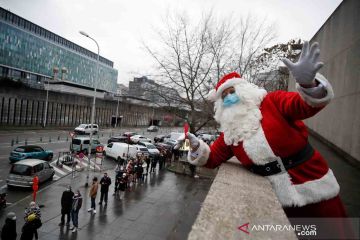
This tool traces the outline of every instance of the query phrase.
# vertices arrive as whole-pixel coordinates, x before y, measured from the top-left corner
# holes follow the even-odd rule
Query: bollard
[[[68,135],[66,138],[66,142],[68,142]]]
[[[49,135],[49,142],[51,142],[51,137]]]
[[[105,134],[102,134],[102,138],[104,135]]]
[[[18,136],[16,138],[16,144],[18,144],[19,143]]]
[[[12,138],[11,142],[11,146],[14,146],[14,140]]]
[[[40,142],[42,142],[42,137],[40,137]]]
[[[57,140],[60,141],[60,136],[58,136]]]
[[[25,145],[27,145],[27,139],[25,139]]]

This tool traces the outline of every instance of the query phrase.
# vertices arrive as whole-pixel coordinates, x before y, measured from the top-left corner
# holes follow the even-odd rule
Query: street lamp
[[[90,166],[90,161],[92,144],[93,128],[95,111],[96,93],[96,85],[95,78],[93,81],[94,91],[92,108],[91,117],[91,125],[90,138],[90,142],[88,152],[88,159],[87,174],[85,186],[86,188],[88,185],[89,176]],[[100,49],[98,44],[96,40],[91,37],[86,33],[83,31],[79,31],[79,33],[86,37],[90,38],[92,40],[96,43],[98,51],[97,55],[96,70],[96,78],[99,79],[99,55]]]
[[[117,99],[117,104],[116,115],[115,128],[117,128],[118,119],[118,115],[119,101],[120,98],[118,94]]]
[[[45,107],[43,111],[44,111],[43,118],[43,126],[45,129],[47,120],[48,105],[49,89],[49,80],[48,78],[47,85],[46,94],[46,98]],[[56,80],[56,76],[59,70],[57,67],[55,67],[53,68],[54,80]]]

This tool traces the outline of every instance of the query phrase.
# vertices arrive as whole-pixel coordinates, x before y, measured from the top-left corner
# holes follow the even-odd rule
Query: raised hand
[[[198,139],[195,135],[191,133],[187,133],[187,136],[190,142],[190,145],[191,149],[197,148],[198,147],[200,143]],[[177,141],[176,145],[175,145],[174,149],[178,149],[184,144],[185,138],[185,134],[184,134],[178,138]]]
[[[316,42],[312,44],[309,49],[309,42],[305,40],[303,46],[299,60],[295,64],[288,59],[282,59],[283,62],[287,67],[290,71],[294,77],[297,83],[304,87],[309,87],[314,86],[315,82],[315,76],[317,72],[324,64],[318,61],[320,54],[319,44]]]

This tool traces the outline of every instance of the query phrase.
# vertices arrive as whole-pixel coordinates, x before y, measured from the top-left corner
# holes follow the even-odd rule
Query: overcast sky
[[[168,12],[184,11],[192,18],[199,19],[202,14],[212,9],[215,14],[222,16],[231,15],[235,16],[249,14],[261,18],[266,18],[276,25],[277,37],[276,42],[286,42],[292,38],[310,39],[317,31],[341,2],[341,0],[217,0],[102,0],[0,0],[0,6],[8,10],[92,51],[97,52],[95,43],[79,34],[79,30],[83,30],[96,39],[100,46],[100,54],[114,62],[114,66],[118,71],[118,82],[127,85],[130,80],[137,76],[147,75],[151,72],[152,60],[142,48],[142,42],[154,39],[154,30],[159,26],[163,26],[163,20]]]

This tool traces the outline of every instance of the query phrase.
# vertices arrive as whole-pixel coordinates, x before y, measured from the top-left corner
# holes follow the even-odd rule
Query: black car
[[[124,135],[123,136],[127,137],[131,137],[135,135],[137,135],[137,133],[135,132],[126,132],[122,134]]]
[[[173,147],[174,146],[164,143],[156,143],[154,144],[156,148],[160,151],[163,150],[167,150],[171,151]]]
[[[158,135],[154,137],[154,140],[155,144],[157,142],[164,142],[165,137],[166,138],[170,138],[170,135]]]
[[[109,144],[109,143],[113,142],[117,142],[128,143],[128,140],[129,138],[125,136],[113,136],[115,137],[111,137],[108,141],[107,143]]]

